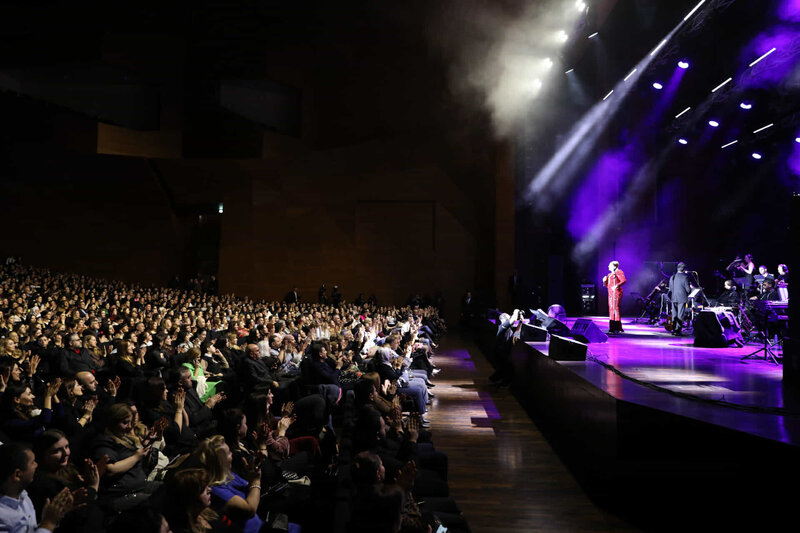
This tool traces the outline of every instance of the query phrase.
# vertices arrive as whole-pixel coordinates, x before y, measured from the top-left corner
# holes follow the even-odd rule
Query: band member
[[[718,296],[718,304],[722,306],[731,307],[738,307],[741,302],[741,295],[737,290],[736,286],[733,280],[726,280],[724,285],[725,290]]]
[[[762,300],[771,301],[780,301],[781,299],[780,295],[775,286],[775,281],[771,278],[766,278],[763,283],[763,289],[761,295],[755,298]]]
[[[609,321],[609,328],[608,333],[623,333],[620,311],[620,307],[623,293],[622,286],[627,282],[623,271],[619,269],[619,261],[611,261],[608,266],[609,274],[603,277],[603,283],[608,291]]]
[[[778,272],[778,274],[777,281],[785,283],[788,283],[788,266],[785,264],[781,264],[777,266]]]
[[[686,267],[685,263],[679,262],[677,265],[677,272],[670,278],[669,285],[669,289],[672,306],[673,335],[681,335],[681,328],[683,327],[685,314],[688,305],[689,295],[692,289],[690,279],[688,275],[685,271]]]
[[[755,269],[755,265],[751,254],[746,254],[744,258],[744,262],[736,267],[743,272],[745,277],[744,286],[744,292],[747,293],[753,289],[754,281]]]

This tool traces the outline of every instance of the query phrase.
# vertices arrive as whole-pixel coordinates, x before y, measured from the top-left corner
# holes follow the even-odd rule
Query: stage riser
[[[606,508],[648,529],[663,529],[652,524],[657,515],[664,529],[705,523],[709,526],[727,524],[734,526],[752,522],[762,525],[779,520],[794,497],[779,489],[790,479],[793,484],[800,474],[800,451],[797,447],[618,399],[583,379],[568,368],[571,363],[557,362],[524,343],[517,343],[512,355],[516,378],[511,390],[589,495]],[[747,508],[735,515],[709,514],[709,510],[729,507],[736,496],[747,497]],[[494,330],[484,328],[482,346],[491,346]],[[765,491],[770,497],[758,499]],[[490,361],[492,351],[484,351]]]

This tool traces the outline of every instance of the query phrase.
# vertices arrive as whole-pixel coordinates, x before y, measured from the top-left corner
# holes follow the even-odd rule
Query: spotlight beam
[[[686,113],[691,110],[691,107],[688,107],[682,111],[678,114],[677,114],[675,118],[678,118]]]
[[[623,81],[627,81],[633,74],[637,72],[637,68],[634,68],[624,79]]]
[[[739,142],[737,141],[739,140],[735,140],[733,141],[728,143],[720,147],[723,149],[724,149],[733,145]]]

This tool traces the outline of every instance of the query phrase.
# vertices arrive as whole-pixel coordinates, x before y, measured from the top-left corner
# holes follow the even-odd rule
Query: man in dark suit
[[[288,304],[295,304],[299,302],[299,295],[297,287],[293,287],[293,289],[287,293],[283,301]]]
[[[669,285],[669,290],[672,306],[673,335],[681,335],[681,329],[683,326],[685,314],[688,305],[689,295],[692,289],[692,286],[688,275],[685,271],[686,265],[681,261],[677,266],[677,272],[670,278]]]
[[[460,322],[462,326],[469,326],[474,318],[475,308],[475,303],[471,291],[467,291],[461,301],[461,305]]]

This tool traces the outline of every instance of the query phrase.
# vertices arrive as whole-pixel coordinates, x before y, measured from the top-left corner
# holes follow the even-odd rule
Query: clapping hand
[[[283,417],[291,416],[294,410],[294,404],[292,401],[288,401],[282,406],[281,411],[281,416]]]

